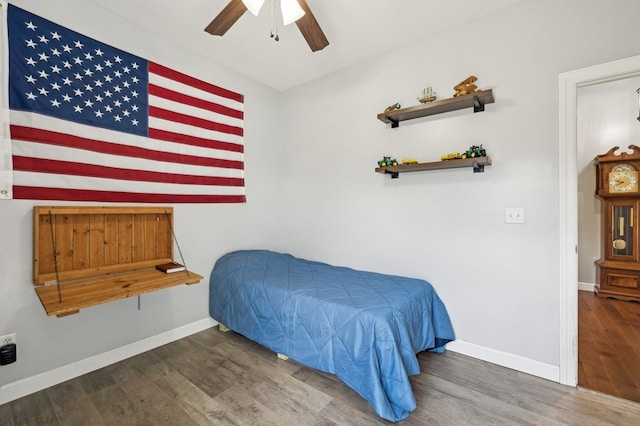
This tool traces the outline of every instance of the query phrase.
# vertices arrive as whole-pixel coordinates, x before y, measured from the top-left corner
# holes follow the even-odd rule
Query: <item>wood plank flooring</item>
[[[586,388],[640,403],[640,303],[597,297],[593,292],[578,291],[578,385]]]
[[[212,328],[50,388],[0,406],[0,424],[8,426],[27,425],[346,425],[385,425],[392,424],[378,417],[368,403],[334,376],[309,369],[291,360],[279,360],[274,353],[232,332],[224,333]],[[640,405],[565,386],[451,352],[442,354],[420,353],[419,357],[422,373],[411,378],[418,408],[400,425],[505,425],[524,424],[547,425],[636,425],[640,416]]]

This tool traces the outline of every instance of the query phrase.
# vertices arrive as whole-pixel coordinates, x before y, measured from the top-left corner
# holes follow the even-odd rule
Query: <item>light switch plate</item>
[[[505,208],[505,223],[524,224],[524,208]]]

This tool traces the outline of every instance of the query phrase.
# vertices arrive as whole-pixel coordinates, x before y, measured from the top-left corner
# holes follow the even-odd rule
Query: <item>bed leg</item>
[[[221,332],[225,332],[225,333],[231,330],[224,325],[225,324],[219,323],[219,329]]]
[[[279,353],[277,353],[277,357],[280,359],[285,360],[285,361],[289,359],[289,357],[283,354]]]

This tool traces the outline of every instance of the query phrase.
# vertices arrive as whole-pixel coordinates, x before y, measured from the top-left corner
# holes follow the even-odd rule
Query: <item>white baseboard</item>
[[[95,356],[88,358],[30,377],[6,384],[0,387],[0,405],[63,382],[123,360],[163,345],[215,326],[219,323],[209,317],[154,336],[149,337]]]
[[[211,318],[207,318],[202,320],[162,333],[86,359],[33,376],[0,386],[0,405],[4,404],[30,394],[58,384],[123,360],[214,326],[219,323]],[[457,340],[446,345],[447,350],[469,356],[559,383],[559,367],[462,341]]]
[[[587,291],[594,292],[595,284],[590,283],[586,283],[578,282],[578,290],[583,291]]]
[[[447,344],[446,349],[458,353],[512,369],[539,377],[556,382],[559,382],[560,377],[559,372],[559,366],[551,365],[516,355],[495,350],[459,340],[456,340]]]

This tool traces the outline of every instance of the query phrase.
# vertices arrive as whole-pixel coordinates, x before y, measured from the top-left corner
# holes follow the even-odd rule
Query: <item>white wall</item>
[[[22,1],[15,4],[136,54],[245,94],[245,126],[247,205],[175,206],[176,229],[191,268],[205,275],[205,282],[191,287],[182,286],[143,296],[141,312],[132,299],[84,310],[68,318],[47,318],[31,285],[31,209],[35,202],[11,201],[0,202],[0,216],[4,221],[0,265],[3,275],[0,290],[0,332],[18,332],[19,362],[0,369],[0,387],[179,327],[207,317],[207,279],[213,262],[222,252],[241,247],[269,247],[304,257],[358,268],[425,278],[432,282],[447,305],[460,341],[495,359],[503,355],[557,370],[559,363],[560,292],[558,254],[558,74],[563,72],[638,54],[636,17],[640,16],[640,3],[635,0],[530,0],[289,91],[282,96],[208,61],[204,65],[199,58],[156,35],[142,34],[128,23],[107,13],[97,22],[89,18],[96,15],[80,0],[65,0],[74,13],[54,2]],[[442,99],[452,96],[452,86],[473,73],[481,89],[492,88],[497,101],[478,114],[466,110],[405,122],[393,130],[375,118],[391,102],[412,105],[423,86],[432,85]],[[421,161],[435,161],[443,154],[483,143],[494,163],[477,175],[466,169],[407,173],[394,180],[373,171],[381,156],[416,157]],[[504,224],[504,207],[525,207],[525,225]]]
[[[303,86],[286,92],[288,127],[286,152],[289,178],[283,183],[285,207],[282,222],[291,238],[285,249],[306,257],[366,269],[426,278],[434,285],[449,308],[459,340],[473,346],[539,363],[554,370],[559,364],[560,307],[558,189],[558,75],[563,72],[638,54],[636,17],[640,15],[640,3],[633,1],[564,1],[538,0],[525,2]],[[453,95],[452,86],[472,74],[477,76],[480,89],[492,88],[497,101],[480,114],[462,111],[401,123],[395,130],[377,120],[375,116],[394,101],[406,106],[417,104],[415,98],[424,85],[432,85],[442,99]],[[464,169],[408,173],[395,180],[373,172],[377,162],[384,154],[433,162],[443,154],[483,143],[494,163],[479,175]],[[525,225],[504,224],[504,207],[524,207]]]
[[[640,88],[640,76],[578,88],[577,125],[578,200],[579,212],[578,223],[579,257],[578,282],[585,284],[596,284],[596,272],[595,261],[601,257],[601,232],[602,208],[601,201],[595,197],[595,168],[592,160],[598,155],[605,153],[614,146],[620,147],[621,151],[628,151],[628,145],[640,145],[640,123],[637,119],[639,114],[637,89]]]
[[[59,2],[14,1],[16,5],[132,53],[245,95],[245,173],[247,203],[234,205],[174,205],[175,229],[181,248],[190,268],[206,277],[201,283],[190,286],[181,286],[144,295],[138,312],[136,297],[82,310],[77,314],[62,318],[47,317],[35,293],[32,282],[32,206],[40,204],[50,205],[62,203],[13,200],[0,201],[1,234],[0,241],[0,334],[17,332],[18,362],[0,368],[0,391],[5,386],[100,354],[208,318],[208,279],[215,260],[226,251],[239,248],[268,246],[278,234],[273,225],[277,217],[278,186],[273,183],[279,176],[272,166],[280,153],[275,145],[279,110],[281,95],[231,71],[193,54],[183,47],[175,45],[158,34],[141,33],[139,29],[111,14],[97,11],[80,0],[66,0],[62,8]],[[0,405],[4,395],[0,392]]]

